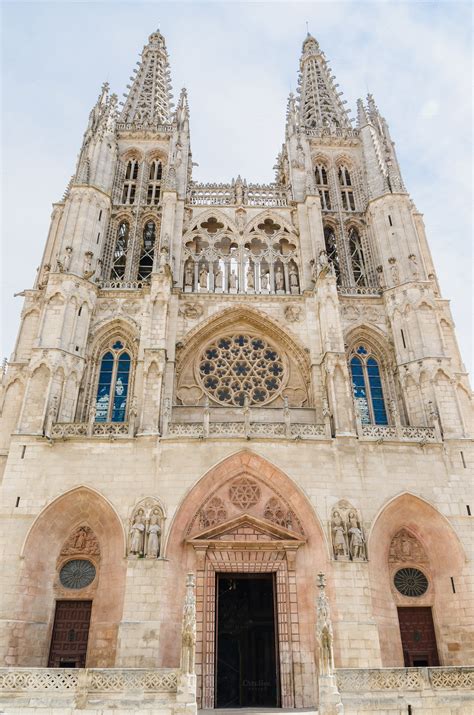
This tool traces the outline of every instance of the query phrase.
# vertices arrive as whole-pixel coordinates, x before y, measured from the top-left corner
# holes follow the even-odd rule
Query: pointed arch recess
[[[442,664],[455,664],[455,654],[448,649],[448,642],[459,641],[463,618],[458,601],[453,601],[451,577],[458,582],[458,588],[463,582],[462,574],[466,564],[466,556],[457,535],[448,519],[424,498],[409,492],[405,492],[394,497],[384,505],[375,518],[368,538],[369,568],[374,617],[378,624],[382,663],[383,667],[404,666],[397,612],[397,603],[392,594],[391,573],[389,558],[390,545],[393,538],[401,529],[405,529],[416,538],[423,547],[429,560],[430,594],[429,602],[412,600],[411,605],[431,605],[437,635],[439,656]]]
[[[16,616],[21,637],[17,638],[19,663],[44,666],[47,662],[54,609],[55,598],[80,598],[80,592],[62,590],[58,592],[57,572],[60,554],[65,542],[74,530],[82,525],[87,525],[94,533],[99,545],[101,557],[92,597],[93,605],[89,636],[87,667],[112,667],[115,663],[119,625],[122,617],[126,570],[125,553],[125,536],[122,523],[115,509],[105,497],[95,490],[86,486],[78,486],[56,497],[39,514],[31,525],[25,538],[21,553],[23,561],[21,569],[18,608]]]

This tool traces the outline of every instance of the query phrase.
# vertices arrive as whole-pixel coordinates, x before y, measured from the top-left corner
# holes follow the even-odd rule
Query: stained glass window
[[[102,357],[97,390],[95,422],[121,422],[125,421],[130,373],[131,358],[125,350],[122,341],[116,341]]]
[[[388,423],[381,378],[379,366],[377,361],[369,352],[365,346],[359,345],[356,350],[350,361],[354,400],[361,419],[362,424],[374,424],[387,425]]]

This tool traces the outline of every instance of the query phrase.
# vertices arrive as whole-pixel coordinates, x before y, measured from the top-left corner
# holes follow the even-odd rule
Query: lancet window
[[[158,160],[151,161],[147,193],[147,205],[158,205],[160,200],[162,173],[162,163]]]
[[[365,259],[363,250],[362,248],[360,236],[357,230],[352,226],[349,231],[348,240],[349,238],[349,251],[354,284],[363,287],[367,286],[367,276]]]
[[[156,237],[156,226],[154,221],[150,220],[145,223],[143,230],[143,236],[137,276],[139,280],[144,280],[149,277],[152,272],[153,268],[154,257]]]
[[[114,340],[100,359],[100,367],[96,395],[95,422],[123,422],[126,418],[128,391],[130,377],[131,359],[129,353],[121,340]]]
[[[139,165],[138,160],[133,159],[128,162],[125,175],[125,179],[123,187],[122,198],[122,204],[132,204],[135,202]]]
[[[337,243],[335,234],[334,229],[330,226],[324,226],[324,232],[325,248],[329,262],[332,264],[336,277],[337,282],[340,283],[340,265],[337,247]]]
[[[126,268],[130,229],[128,221],[124,220],[119,223],[117,232],[117,236],[113,255],[113,259],[111,271],[111,279],[124,279]]]
[[[320,197],[321,205],[322,210],[331,210],[331,205],[329,189],[328,175],[327,168],[322,164],[317,164],[315,170],[315,178],[318,191]]]
[[[235,235],[230,228],[213,216],[195,226],[193,233],[186,237],[184,255],[183,284],[185,292],[254,293],[297,294],[300,290],[299,263],[295,238],[289,230],[271,218],[265,219],[252,228],[244,238]]]
[[[382,384],[381,374],[378,361],[365,345],[359,344],[353,352],[350,358],[350,367],[352,380],[354,401],[360,417],[362,424],[374,424],[387,425],[388,421]]]
[[[345,211],[355,211],[355,204],[353,188],[350,173],[347,167],[341,166],[339,169],[338,174],[341,196],[342,206]]]

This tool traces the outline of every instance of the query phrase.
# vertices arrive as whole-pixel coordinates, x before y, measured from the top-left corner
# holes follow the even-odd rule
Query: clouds
[[[89,111],[105,79],[120,96],[148,35],[159,26],[168,41],[175,98],[183,85],[188,89],[191,114],[191,137],[196,180],[227,181],[238,173],[253,181],[272,181],[274,161],[283,141],[286,101],[290,89],[295,90],[301,45],[306,31],[306,20],[325,53],[354,115],[356,99],[370,90],[388,122],[396,144],[404,180],[426,221],[428,237],[444,294],[451,298],[464,358],[471,358],[466,306],[469,301],[469,274],[471,182],[470,111],[470,5],[466,3],[315,2],[243,3],[126,3],[39,3],[6,3],[3,7],[3,166],[4,236],[3,257],[7,270],[4,279],[4,351],[11,352],[18,325],[19,299],[12,301],[11,294],[31,285],[47,236],[51,201],[59,199],[72,173]]]

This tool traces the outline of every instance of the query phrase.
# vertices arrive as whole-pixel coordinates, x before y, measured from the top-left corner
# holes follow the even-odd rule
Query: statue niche
[[[348,561],[363,561],[367,560],[367,553],[366,542],[359,513],[349,502],[342,500],[332,508],[330,528],[334,558],[337,560]]]
[[[133,510],[129,525],[128,554],[129,558],[139,558],[156,559],[160,557],[161,553],[161,544],[164,525],[164,513],[162,507],[156,499],[152,498],[146,498],[138,503]]]

